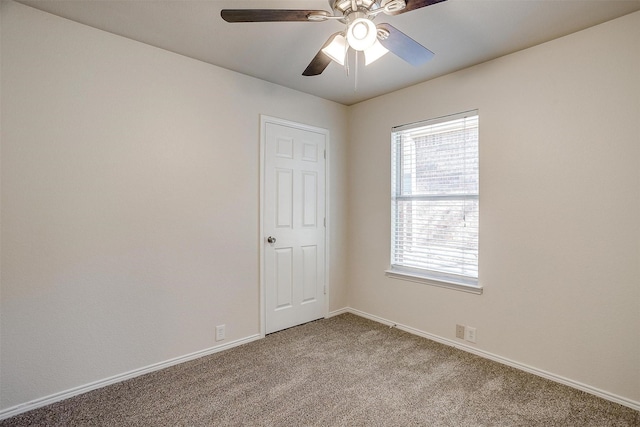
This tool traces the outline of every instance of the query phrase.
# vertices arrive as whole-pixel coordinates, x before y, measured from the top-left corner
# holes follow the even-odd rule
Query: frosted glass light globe
[[[363,18],[358,18],[352,22],[347,31],[347,41],[352,48],[359,51],[363,51],[372,46],[375,42],[377,38],[377,30],[374,23],[371,20]]]

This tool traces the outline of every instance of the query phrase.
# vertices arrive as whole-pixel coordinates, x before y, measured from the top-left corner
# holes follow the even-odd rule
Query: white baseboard
[[[432,340],[497,362],[577,389],[615,403],[617,403],[635,410],[640,411],[640,402],[636,401],[575,381],[516,361],[445,338],[422,331],[415,328],[397,323],[390,320],[355,309],[348,307],[331,313],[338,313],[336,315],[348,312],[386,325],[393,326],[406,332]]]
[[[353,312],[350,308],[346,307],[341,309],[329,312],[325,318],[329,318],[333,317],[346,313],[353,313]]]
[[[406,332],[432,340],[497,362],[574,388],[625,406],[640,412],[640,403],[561,376],[542,370],[448,339],[444,338],[374,315],[348,307],[327,313],[326,319],[346,313],[350,313],[387,325],[395,327]],[[222,345],[206,349],[128,372],[44,397],[0,411],[0,420],[4,419],[100,388],[168,367],[222,351],[260,339],[261,335],[257,334]]]
[[[251,336],[230,342],[223,345],[213,347],[154,364],[111,377],[80,386],[21,404],[0,411],[0,420],[12,417],[28,411],[61,401],[84,393],[126,380],[182,363],[226,350],[260,339],[261,335],[257,334]]]

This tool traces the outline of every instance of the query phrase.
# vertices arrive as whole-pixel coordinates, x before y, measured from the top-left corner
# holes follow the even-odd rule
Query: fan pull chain
[[[355,54],[354,74],[354,92],[358,91],[357,90],[358,82],[358,57],[358,52],[356,49]]]
[[[347,78],[349,75],[349,59],[348,50],[349,48],[347,43],[345,46],[344,61],[344,65],[345,71]]]

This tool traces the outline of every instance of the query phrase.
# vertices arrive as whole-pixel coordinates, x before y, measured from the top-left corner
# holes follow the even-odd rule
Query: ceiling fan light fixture
[[[370,64],[385,55],[389,51],[376,39],[373,45],[364,51],[365,61],[365,66]]]
[[[318,22],[334,20],[344,24],[343,30],[332,34],[315,55],[301,75],[306,76],[316,76],[321,74],[333,61],[343,66],[349,76],[349,57],[348,52],[350,48],[355,50],[354,68],[357,77],[357,67],[360,62],[358,52],[363,52],[365,65],[371,64],[389,51],[411,65],[420,66],[433,57],[434,53],[390,24],[382,23],[376,26],[373,21],[379,14],[396,15],[436,4],[447,0],[328,0],[332,11],[305,9],[222,9],[219,14],[223,20],[230,23],[259,22]]]
[[[344,66],[346,53],[347,49],[347,41],[343,34],[336,34],[335,36],[327,46],[322,49],[322,52],[328,56],[334,61]]]
[[[364,51],[374,45],[377,39],[377,30],[375,25],[371,20],[364,18],[357,18],[349,26],[347,32],[347,39],[349,46],[358,51]]]

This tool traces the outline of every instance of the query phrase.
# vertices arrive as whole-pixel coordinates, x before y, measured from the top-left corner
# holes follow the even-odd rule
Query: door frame
[[[325,135],[325,183],[324,187],[325,205],[325,225],[324,242],[325,254],[324,273],[325,281],[324,285],[325,289],[324,316],[326,318],[329,312],[330,278],[329,274],[330,220],[328,213],[330,212],[329,160],[330,156],[330,132],[326,129],[261,114],[260,117],[260,157],[259,178],[260,184],[259,229],[258,243],[259,249],[259,283],[260,305],[260,335],[263,339],[266,334],[266,288],[265,267],[264,263],[265,251],[264,219],[265,199],[264,189],[265,185],[265,164],[266,130],[267,123],[286,126],[306,131],[311,131]]]

